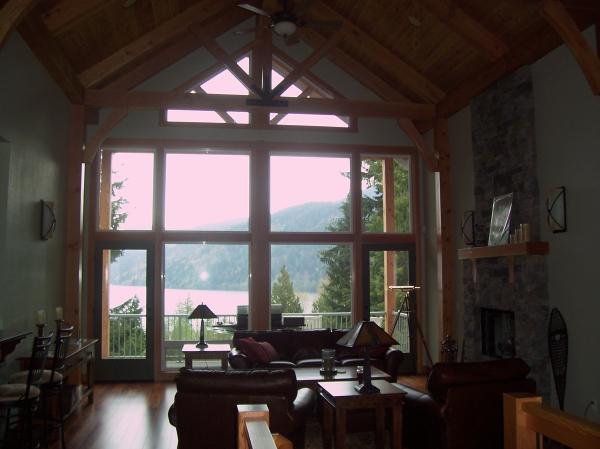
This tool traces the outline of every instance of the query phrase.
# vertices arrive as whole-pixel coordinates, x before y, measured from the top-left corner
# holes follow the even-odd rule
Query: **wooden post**
[[[72,105],[70,112],[70,127],[68,153],[67,180],[66,225],[66,250],[65,273],[65,295],[64,300],[65,320],[79,329],[81,325],[80,308],[81,299],[82,259],[82,200],[82,160],[85,129],[85,107],[80,105]]]
[[[363,223],[362,214],[361,159],[360,153],[354,151],[351,157],[351,196],[352,200],[351,209],[351,215],[352,230],[354,234],[352,264],[352,277],[354,284],[352,291],[351,311],[352,317],[352,324],[356,323],[364,318],[363,307],[364,302],[363,293],[363,262],[362,258],[363,250],[360,235]]]
[[[523,393],[505,394],[503,396],[504,422],[504,449],[536,449],[536,433],[526,427],[527,417],[523,410],[523,405],[527,403],[534,403],[541,404],[541,397]]]
[[[441,270],[437,270],[441,275],[440,281],[442,300],[441,308],[442,314],[440,339],[447,335],[454,335],[453,326],[453,267],[456,257],[454,253],[453,234],[451,177],[450,154],[448,136],[448,125],[446,119],[435,119],[434,131],[435,145],[439,155],[439,204],[440,236],[438,252],[441,263]]]
[[[383,180],[384,190],[383,194],[384,210],[384,215],[383,219],[384,225],[384,232],[395,232],[395,208],[394,201],[395,197],[394,186],[394,158],[385,158],[383,161]],[[385,294],[384,301],[384,306],[385,318],[384,329],[391,334],[394,321],[393,314],[395,307],[396,292],[386,288],[391,285],[396,285],[395,266],[395,251],[384,251],[384,290]]]
[[[237,404],[237,449],[249,449],[248,440],[246,434],[246,423],[251,420],[266,421],[268,426],[269,420],[269,410],[267,404]]]
[[[251,178],[251,206],[250,210],[251,218],[251,230],[252,238],[250,256],[250,270],[251,276],[250,280],[249,311],[249,328],[255,330],[265,330],[270,328],[270,275],[269,271],[270,265],[269,242],[268,238],[269,228],[269,202],[268,198],[269,186],[269,153],[265,151],[254,151],[251,156],[250,164]]]

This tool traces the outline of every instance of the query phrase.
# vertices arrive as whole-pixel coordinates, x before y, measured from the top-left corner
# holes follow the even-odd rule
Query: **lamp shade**
[[[218,317],[206,306],[207,305],[202,304],[200,304],[194,309],[188,318],[189,319],[213,319]]]
[[[383,345],[394,345],[399,343],[375,323],[371,321],[361,321],[356,324],[341,338],[337,342],[338,345],[352,348],[367,347]]]

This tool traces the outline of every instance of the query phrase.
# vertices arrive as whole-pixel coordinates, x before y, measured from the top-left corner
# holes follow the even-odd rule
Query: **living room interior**
[[[66,358],[74,364],[60,389],[75,412],[59,423],[66,440],[52,447],[191,447],[204,438],[213,446],[233,447],[240,439],[232,435],[220,443],[202,434],[233,413],[231,391],[253,403],[262,394],[271,412],[271,430],[288,438],[297,449],[321,447],[321,432],[338,445],[362,423],[376,436],[365,444],[380,446],[383,429],[388,429],[390,448],[475,447],[465,420],[488,432],[489,447],[515,447],[502,421],[512,414],[501,393],[535,394],[556,420],[581,425],[583,441],[553,434],[550,425],[536,431],[567,446],[600,444],[599,302],[595,300],[594,224],[600,213],[593,197],[599,192],[600,92],[600,4],[594,0],[413,0],[356,2],[348,0],[270,0],[241,2],[206,0],[0,0],[0,262],[4,296],[0,304],[0,386],[27,368],[35,335],[59,335],[57,326],[74,325],[71,338],[80,346]],[[336,394],[317,384],[327,348],[335,348],[336,383],[357,382],[363,365],[374,385],[399,386],[386,419],[379,405],[331,425]],[[398,344],[341,347],[342,337],[365,322],[374,322]],[[451,377],[471,379],[458,400],[445,385]],[[428,418],[452,403],[456,414],[433,424]],[[254,353],[251,339],[268,345],[275,353]],[[219,413],[196,401],[209,395]],[[417,405],[427,395],[427,411]],[[178,390],[182,405],[172,405]],[[374,404],[384,391],[370,395]]]

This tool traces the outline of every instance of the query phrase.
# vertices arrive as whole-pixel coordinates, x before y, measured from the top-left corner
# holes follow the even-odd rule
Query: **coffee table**
[[[324,376],[320,374],[320,367],[308,367],[294,368],[299,388],[309,387],[307,388],[317,389],[317,383],[323,381],[340,381],[357,380],[356,367],[350,366],[346,367],[337,367],[338,373],[333,376]],[[390,380],[391,376],[385,372],[375,367],[371,367],[372,379]]]
[[[185,368],[192,368],[193,361],[194,359],[207,360],[221,360],[221,366],[225,371],[228,367],[228,355],[231,349],[229,344],[208,344],[208,346],[204,348],[197,348],[195,344],[185,344],[182,349],[185,356]]]
[[[406,393],[385,380],[373,380],[372,384],[380,389],[380,393],[368,394],[360,394],[354,388],[356,381],[318,382],[320,397],[323,406],[322,427],[324,449],[331,449],[332,435],[335,429],[335,449],[346,449],[346,419],[348,410],[375,409],[376,435],[376,449],[383,449],[385,442],[385,409],[388,408],[392,410],[391,449],[402,449],[402,404]]]

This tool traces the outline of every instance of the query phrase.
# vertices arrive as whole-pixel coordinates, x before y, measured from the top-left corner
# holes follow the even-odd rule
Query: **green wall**
[[[69,106],[66,98],[16,32],[0,50],[0,177],[0,280],[0,325],[5,329],[22,329],[33,330],[35,311],[45,308],[48,320],[54,320],[56,306],[62,303],[64,288],[66,168],[66,154]],[[53,239],[46,241],[40,239],[40,199],[54,202],[58,224]],[[30,340],[26,340],[0,367],[0,380],[15,368],[15,356],[30,349]]]

